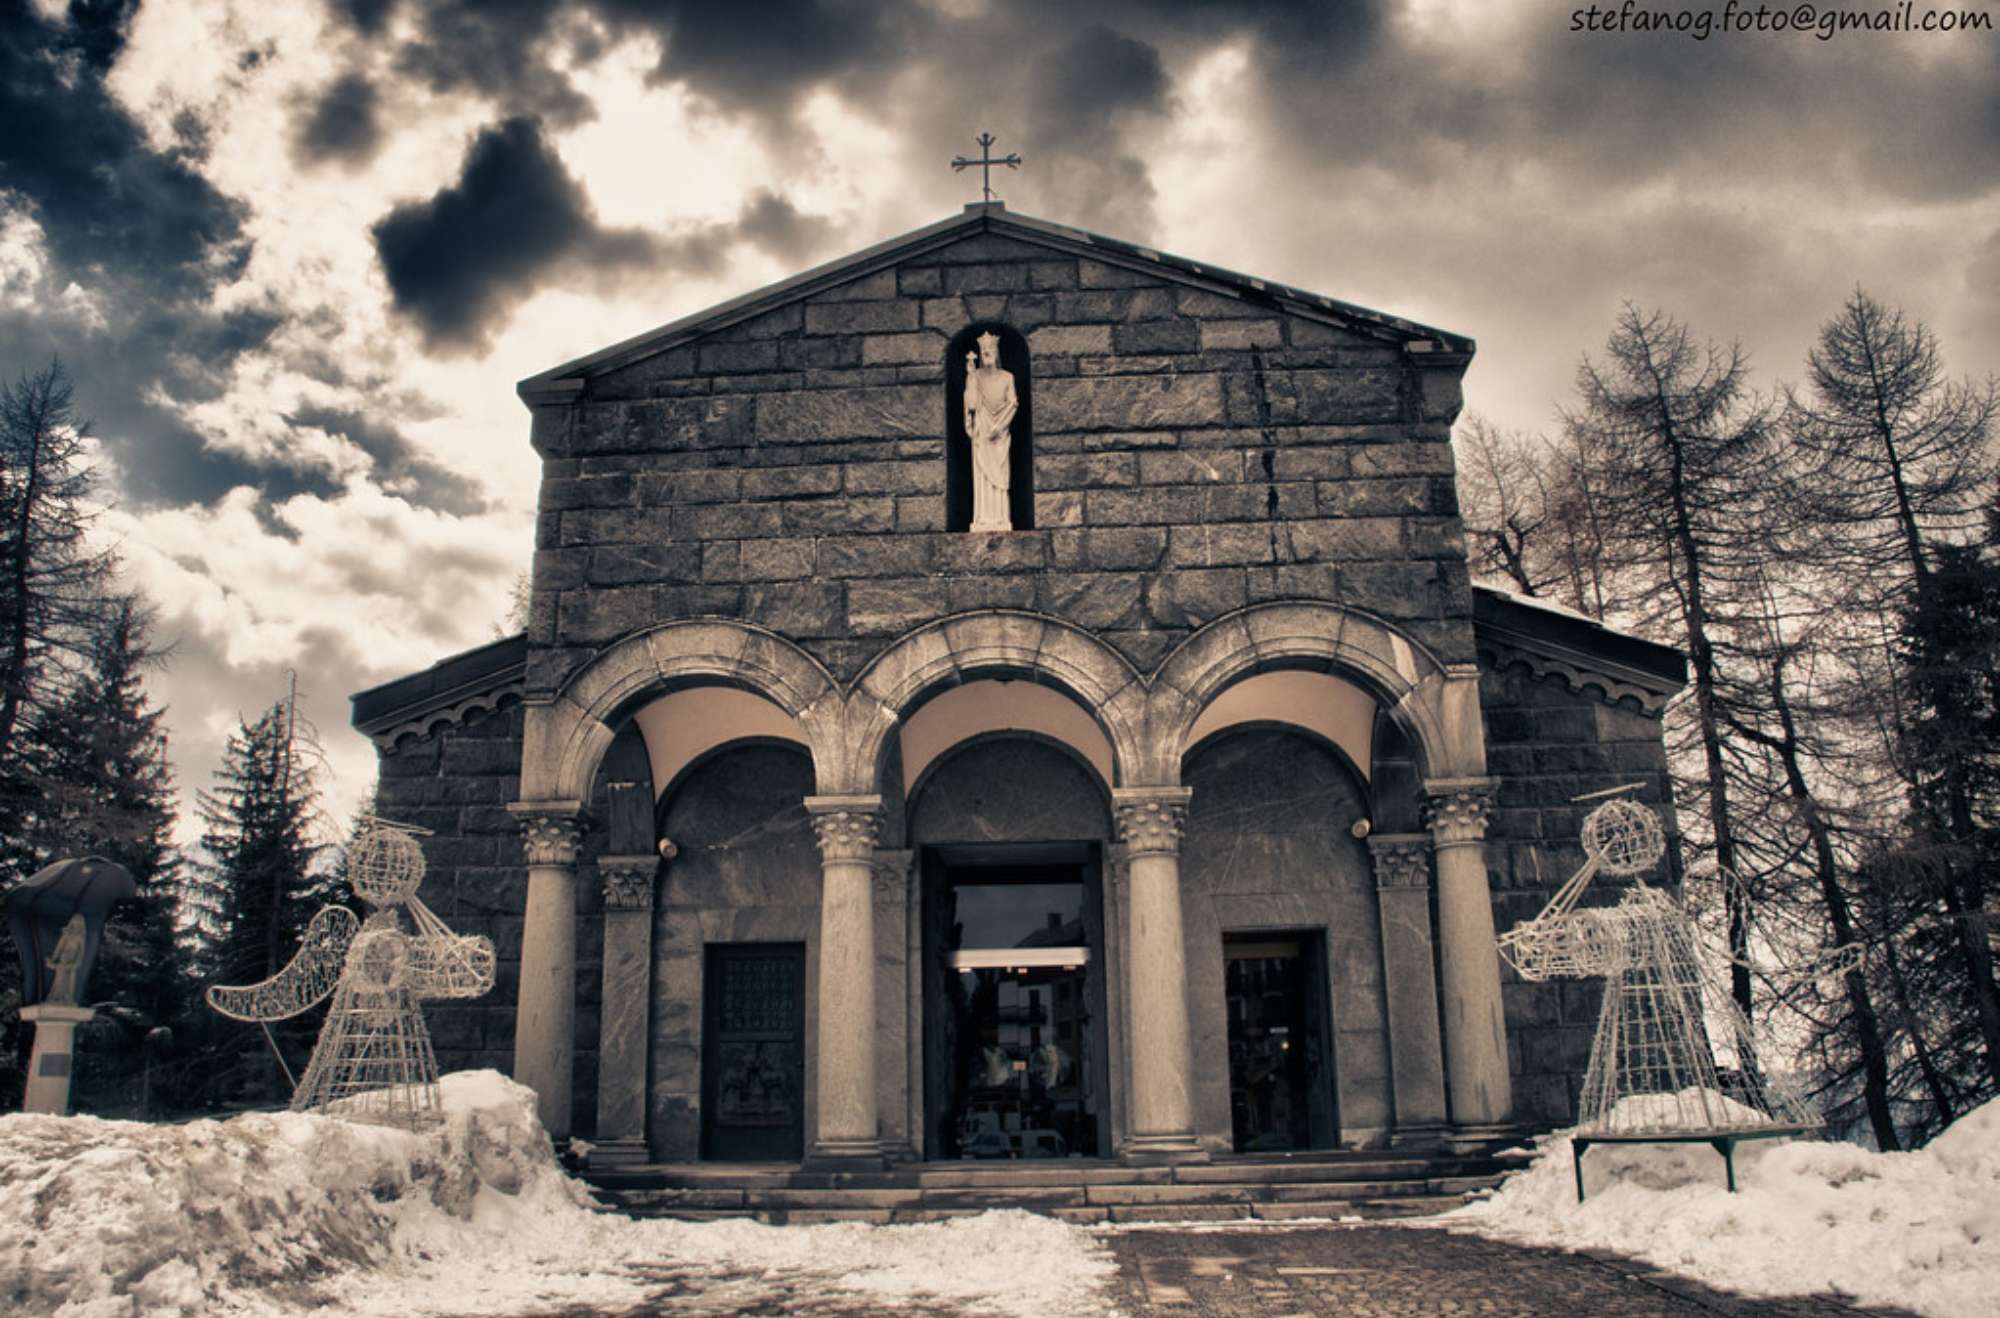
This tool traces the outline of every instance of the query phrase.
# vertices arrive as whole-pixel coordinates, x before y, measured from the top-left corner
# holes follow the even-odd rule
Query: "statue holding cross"
[[[990,188],[990,168],[995,165],[1003,165],[1011,169],[1018,169],[1023,160],[1018,154],[1010,153],[1006,156],[995,158],[990,155],[990,146],[997,140],[990,133],[982,131],[976,139],[982,150],[981,158],[975,159],[962,156],[955,157],[951,163],[955,173],[976,165],[982,169],[982,182],[983,204],[991,204],[996,200]]]

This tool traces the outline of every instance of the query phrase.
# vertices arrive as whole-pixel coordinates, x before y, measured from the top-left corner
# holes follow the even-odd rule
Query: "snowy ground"
[[[168,1126],[14,1115],[0,1119],[0,1310],[77,1318],[167,1318],[324,1312],[373,1316],[527,1314],[584,1305],[613,1309],[672,1294],[675,1310],[841,1315],[899,1310],[1051,1318],[1107,1312],[1113,1262],[1098,1233],[1009,1211],[927,1225],[766,1227],[751,1223],[637,1222],[596,1212],[554,1161],[528,1091],[489,1071],[446,1077],[447,1123],[424,1135],[285,1113]],[[1920,1153],[1889,1155],[1812,1141],[1744,1146],[1738,1156],[1740,1194],[1723,1191],[1720,1159],[1705,1146],[1596,1146],[1588,1156],[1589,1201],[1575,1204],[1568,1138],[1550,1137],[1535,1165],[1496,1195],[1435,1224],[1525,1243],[1624,1252],[1722,1288],[1771,1295],[1832,1291],[1934,1315],[1988,1314],[2000,1289],[2000,1101],[1969,1115]]]
[[[774,1228],[748,1223],[637,1222],[592,1211],[577,1183],[562,1174],[534,1117],[531,1093],[490,1071],[447,1076],[445,1127],[422,1136],[315,1116],[262,1114],[173,1126],[15,1115],[0,1119],[0,1306],[13,1313],[80,1318],[154,1318],[335,1312],[360,1315],[517,1314],[566,1305],[629,1305],[667,1288],[720,1310],[775,1304],[784,1312],[856,1312],[909,1305],[1028,1318],[1101,1312],[1097,1291],[1116,1266],[1089,1232],[1017,1211],[897,1228],[850,1225]]]
[[[1706,1145],[1592,1145],[1585,1157],[1587,1200],[1576,1203],[1570,1140],[1565,1132],[1541,1140],[1535,1164],[1491,1197],[1436,1222],[1524,1244],[1621,1252],[1721,1288],[1768,1296],[1837,1292],[1860,1301],[1948,1318],[1995,1313],[2000,1293],[2000,1099],[1967,1114],[1921,1151],[1883,1155],[1845,1143],[1760,1141],[1739,1146],[1736,1156],[1739,1193],[1726,1192],[1722,1159]]]

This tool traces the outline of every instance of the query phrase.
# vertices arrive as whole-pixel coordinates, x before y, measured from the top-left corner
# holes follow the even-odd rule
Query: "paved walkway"
[[[1754,1300],[1728,1295],[1629,1260],[1524,1247],[1438,1229],[1362,1225],[1281,1230],[1178,1232],[1134,1231],[1106,1237],[1122,1267],[1113,1303],[1131,1318],[1315,1318],[1319,1315],[1360,1315],[1377,1318],[1429,1315],[1559,1316],[1563,1318],[1724,1314],[1751,1318],[1850,1318],[1860,1310],[1831,1299]]]
[[[1717,1314],[1741,1318],[1852,1318],[1859,1313],[1890,1315],[1897,1311],[1859,1309],[1829,1297],[1795,1300],[1754,1300],[1726,1294],[1625,1259],[1523,1247],[1437,1229],[1363,1225],[1209,1230],[1150,1229],[1108,1233],[1103,1238],[1122,1266],[1106,1297],[1106,1313],[1132,1318],[1319,1318],[1323,1315],[1387,1318],[1474,1315],[1502,1318],[1686,1318]],[[926,1302],[886,1307],[850,1295],[828,1294],[815,1282],[777,1276],[695,1273],[664,1263],[644,1269],[659,1287],[646,1302],[632,1306],[536,1310],[542,1318],[649,1318],[653,1315],[708,1315],[718,1318],[973,1318],[993,1311]]]

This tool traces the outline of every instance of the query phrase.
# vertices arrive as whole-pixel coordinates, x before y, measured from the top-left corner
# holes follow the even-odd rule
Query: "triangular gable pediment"
[[[1469,356],[1475,345],[1467,337],[1321,295],[1005,210],[1000,203],[969,205],[962,214],[814,268],[522,380],[516,390],[528,405],[573,400],[590,381],[620,372],[695,341],[814,300],[837,301],[846,296],[873,298],[893,295],[896,268],[926,259],[959,262],[1032,260],[1036,255],[1083,259],[1147,280],[1180,286],[1329,324],[1368,342],[1401,346],[1410,351]],[[887,278],[889,286],[882,290],[873,283]]]

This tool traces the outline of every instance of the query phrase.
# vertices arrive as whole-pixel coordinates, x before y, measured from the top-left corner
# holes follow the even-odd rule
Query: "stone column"
[[[74,1068],[74,1030],[94,1018],[96,1009],[61,1003],[43,1003],[19,1009],[20,1019],[34,1024],[35,1033],[22,1108],[22,1112],[67,1116]]]
[[[805,804],[812,818],[823,863],[817,995],[818,1021],[816,1130],[808,1148],[808,1164],[841,1166],[884,1166],[878,1127],[875,1064],[875,938],[873,888],[875,842],[880,824],[880,796],[806,797]]]
[[[653,917],[660,855],[640,854],[599,857],[597,865],[602,882],[604,915],[597,1121],[597,1134],[589,1159],[592,1167],[626,1166],[650,1161],[645,1129],[648,1040],[650,1021]]]
[[[1388,834],[1369,837],[1377,888],[1394,1102],[1392,1146],[1425,1148],[1442,1142],[1446,1129],[1445,1087],[1439,1035],[1430,909],[1431,837],[1425,834]]]
[[[1131,1128],[1125,1158],[1143,1162],[1194,1161],[1206,1159],[1193,1131],[1191,1051],[1179,869],[1180,839],[1191,790],[1183,787],[1117,788],[1113,795],[1120,840],[1126,845],[1129,870],[1127,960],[1131,1011],[1128,1028],[1132,1058]]]
[[[914,1019],[907,997],[907,967],[910,932],[909,889],[913,852],[886,849],[875,851],[872,889],[879,956],[874,1002],[877,1013],[875,1074],[877,1079],[877,1104],[883,1154],[892,1162],[913,1162],[922,1157],[912,1144],[914,1127],[910,1122],[909,1092],[911,1085],[909,1040]]]
[[[1496,780],[1490,778],[1434,779],[1425,782],[1437,869],[1440,960],[1442,964],[1444,1047],[1450,1094],[1450,1120],[1457,1136],[1476,1140],[1507,1122],[1511,1115],[1511,1092],[1492,905],[1483,841]]]
[[[508,807],[520,822],[529,872],[518,988],[514,1078],[537,1092],[539,1117],[551,1136],[561,1140],[570,1134],[574,1035],[576,926],[575,899],[575,862],[583,824],[582,812],[575,802],[559,803],[516,803]]]

